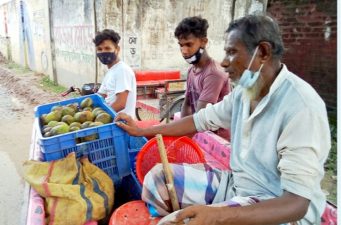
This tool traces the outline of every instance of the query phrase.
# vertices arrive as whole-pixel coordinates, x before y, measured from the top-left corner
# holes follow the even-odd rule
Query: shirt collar
[[[272,84],[269,91],[268,96],[271,96],[281,85],[284,81],[285,80],[287,79],[289,71],[288,70],[285,64],[280,64],[282,65],[282,69],[281,70]]]
[[[270,87],[269,93],[265,96],[264,96],[255,109],[255,111],[250,115],[249,116],[250,106],[250,102],[249,100],[245,98],[243,101],[244,106],[247,111],[247,117],[250,121],[252,119],[260,113],[262,112],[262,111],[268,103],[270,99],[273,94],[282,84],[287,78],[289,72],[285,64],[282,64],[282,68],[281,70]]]

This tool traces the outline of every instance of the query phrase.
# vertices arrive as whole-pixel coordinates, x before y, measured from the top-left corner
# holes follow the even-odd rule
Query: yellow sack
[[[41,196],[45,198],[45,207],[47,218],[47,224],[54,225],[83,225],[86,221],[95,220],[99,220],[109,215],[111,212],[114,200],[114,188],[112,180],[107,174],[97,167],[89,162],[87,158],[76,160],[75,153],[71,153],[65,158],[57,161],[45,162],[31,160],[24,162],[24,178]]]

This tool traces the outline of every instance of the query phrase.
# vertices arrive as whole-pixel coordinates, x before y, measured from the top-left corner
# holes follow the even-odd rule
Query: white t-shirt
[[[127,64],[122,61],[120,61],[111,67],[106,74],[97,93],[106,94],[105,102],[109,105],[113,104],[116,100],[116,94],[126,91],[129,91],[125,108],[120,111],[126,113],[135,119],[136,95],[136,80],[135,75],[133,71]]]

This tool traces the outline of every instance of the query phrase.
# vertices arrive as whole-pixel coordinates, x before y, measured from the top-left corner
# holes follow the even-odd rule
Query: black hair
[[[104,29],[103,31],[99,32],[97,32],[95,38],[94,37],[93,41],[96,46],[100,45],[103,41],[108,40],[110,40],[117,45],[119,45],[118,44],[120,40],[120,35],[118,33],[111,29]]]
[[[205,37],[207,37],[207,30],[209,26],[207,20],[202,18],[199,16],[195,16],[193,17],[189,17],[185,18],[180,22],[176,28],[174,33],[175,37],[179,39],[188,37],[191,34],[196,37],[200,38]]]
[[[235,20],[230,23],[228,28],[226,31],[227,33],[237,29],[240,33],[242,42],[244,43],[250,53],[252,54],[254,50],[261,41],[265,41],[271,43],[272,47],[272,53],[274,58],[281,58],[284,52],[284,47],[279,27],[277,23],[269,16],[255,15],[249,15],[236,20]]]

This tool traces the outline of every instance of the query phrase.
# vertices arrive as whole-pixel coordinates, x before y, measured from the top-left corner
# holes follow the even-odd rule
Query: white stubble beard
[[[257,80],[255,84],[252,87],[248,88],[244,88],[243,92],[243,96],[249,100],[252,101],[256,100],[260,93],[263,82],[261,76],[257,79]]]

